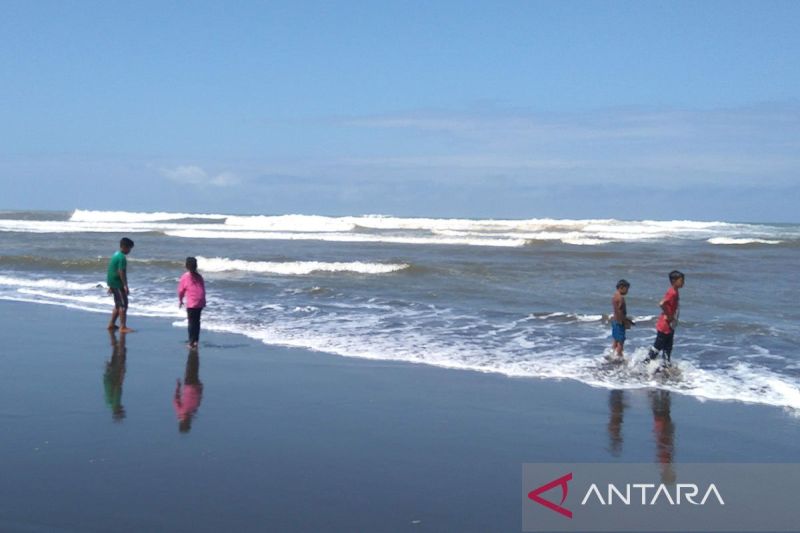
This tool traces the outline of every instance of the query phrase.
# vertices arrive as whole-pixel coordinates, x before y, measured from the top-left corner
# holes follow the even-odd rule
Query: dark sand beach
[[[676,471],[691,462],[796,462],[800,419],[783,409],[732,402],[703,402],[681,395],[647,390],[609,391],[572,382],[526,379],[400,363],[353,359],[296,349],[268,346],[238,336],[203,332],[197,360],[188,360],[184,331],[163,320],[132,317],[130,324],[138,331],[125,339],[125,353],[114,349],[105,325],[108,316],[49,306],[0,301],[0,409],[2,472],[0,479],[0,531],[67,532],[142,531],[520,531],[521,464],[527,462],[665,462]],[[187,431],[180,431],[174,401],[177,379],[184,386],[186,379],[203,395]]]

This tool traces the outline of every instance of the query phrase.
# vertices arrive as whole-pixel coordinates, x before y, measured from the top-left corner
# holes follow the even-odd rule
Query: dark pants
[[[666,355],[666,359],[669,360],[671,359],[671,354],[673,347],[674,335],[674,331],[668,334],[663,333],[658,331],[653,347],[655,351],[662,351]]]
[[[188,325],[189,343],[195,343],[199,341],[200,327],[201,316],[202,308],[187,308]]]
[[[116,308],[121,309],[128,309],[128,296],[124,288],[110,288],[113,295]]]

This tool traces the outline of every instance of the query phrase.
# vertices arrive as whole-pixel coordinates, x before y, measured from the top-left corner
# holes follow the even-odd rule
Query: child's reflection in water
[[[122,394],[122,388],[126,370],[126,333],[121,333],[118,341],[114,330],[109,332],[112,349],[111,359],[106,363],[103,379],[106,405],[111,409],[113,421],[120,422],[125,418],[126,414],[121,402]]]
[[[193,348],[189,352],[186,365],[185,377],[182,385],[180,379],[176,380],[176,387],[173,401],[179,423],[179,431],[182,433],[188,433],[191,429],[192,421],[199,407],[202,397],[203,389],[203,385],[199,378],[199,354],[197,348]]]
[[[622,428],[624,415],[625,403],[624,391],[620,390],[611,390],[609,397],[609,421],[607,427],[609,438],[609,450],[612,456],[617,457],[621,456],[623,441]]]
[[[657,389],[650,392],[651,406],[653,417],[653,428],[656,445],[656,458],[661,467],[661,474],[662,482],[666,484],[675,483],[676,475],[673,466],[675,447],[675,426],[671,417],[671,397],[669,391]]]

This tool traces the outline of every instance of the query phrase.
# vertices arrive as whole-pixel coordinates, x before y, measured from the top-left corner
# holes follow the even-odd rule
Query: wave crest
[[[760,244],[768,244],[770,245],[779,244],[783,241],[778,240],[751,238],[736,238],[718,237],[716,238],[710,238],[707,242],[717,245],[737,245]]]
[[[31,279],[18,278],[10,276],[0,275],[0,285],[15,287],[38,288],[44,288],[65,290],[82,291],[95,289],[99,287],[105,287],[105,283],[101,281],[86,283],[79,283],[56,279],[47,278]]]
[[[800,225],[751,224],[681,220],[662,221],[650,220],[629,221],[610,219],[558,219],[538,218],[524,219],[408,218],[379,215],[346,216],[340,217],[301,214],[244,216],[240,215],[150,212],[102,211],[76,209],[66,221],[62,217],[49,220],[38,218],[27,220],[23,213],[20,219],[3,218],[0,222],[0,232],[39,233],[111,232],[128,233],[157,232],[171,237],[228,239],[304,240],[424,245],[457,245],[499,247],[517,247],[549,241],[581,246],[660,241],[704,241],[713,245],[750,245],[800,243]]]
[[[251,230],[269,231],[314,232],[347,232],[355,230],[355,224],[344,219],[331,217],[312,215],[280,215],[278,216],[232,216],[226,218],[225,225],[234,228],[241,228]]]
[[[306,275],[316,272],[346,272],[362,274],[386,274],[403,270],[409,268],[409,264],[395,264],[356,262],[329,262],[307,261],[284,262],[252,261],[240,260],[216,257],[212,258],[198,257],[199,270],[206,272],[229,272],[234,271],[286,275]]]
[[[154,222],[173,221],[185,219],[196,219],[223,220],[228,218],[228,215],[206,214],[194,214],[159,212],[137,212],[115,211],[101,211],[76,209],[69,218],[70,222]]]

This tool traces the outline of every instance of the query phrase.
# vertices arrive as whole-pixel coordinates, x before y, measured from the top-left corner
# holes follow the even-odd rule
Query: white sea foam
[[[0,300],[23,301],[27,302],[54,305],[59,305],[75,309],[94,312],[109,312],[113,306],[113,299],[103,291],[96,295],[72,294],[25,288],[19,288],[13,294],[0,294]],[[185,313],[181,312],[174,301],[155,298],[145,296],[137,300],[136,305],[130,308],[129,315],[134,316],[159,317],[170,317],[181,316]]]
[[[593,246],[597,245],[608,244],[615,241],[612,239],[601,239],[593,237],[586,237],[582,238],[572,237],[566,237],[559,240],[565,244],[569,244],[579,246]]]
[[[419,218],[405,218],[376,215],[368,215],[359,217],[343,217],[347,221],[362,228],[386,230],[413,230],[444,231],[448,230],[461,231],[491,231],[512,230],[522,221],[486,219],[488,220]]]
[[[76,222],[159,222],[186,219],[198,219],[221,220],[227,219],[228,215],[206,214],[170,213],[166,212],[146,212],[106,211],[84,210],[76,209],[70,217],[70,221]]]
[[[772,245],[781,243],[783,241],[777,240],[750,238],[738,238],[716,237],[714,238],[710,238],[707,242],[717,245],[736,245],[759,244],[768,244]]]
[[[374,316],[362,318],[357,325],[339,321],[328,324],[320,323],[318,315],[285,322],[276,322],[267,327],[251,327],[229,320],[214,320],[206,322],[210,329],[245,335],[265,343],[305,348],[350,357],[399,361],[472,371],[498,373],[513,377],[572,379],[592,386],[610,389],[629,389],[658,387],[704,399],[764,404],[800,410],[800,391],[795,382],[768,369],[743,363],[737,364],[731,369],[702,369],[688,360],[677,361],[684,377],[678,382],[659,382],[639,368],[648,348],[642,347],[630,354],[628,366],[616,367],[613,372],[600,371],[599,356],[561,347],[554,348],[546,341],[520,344],[528,353],[528,357],[495,349],[490,356],[478,346],[468,342],[444,342],[417,328],[404,328],[394,334],[376,334],[372,328],[380,324]],[[361,330],[368,330],[370,334],[357,334]],[[294,312],[311,310],[298,308]],[[313,322],[317,327],[309,327]]]
[[[408,268],[409,264],[394,264],[355,262],[329,262],[307,261],[284,262],[250,261],[215,257],[215,258],[198,257],[199,269],[205,272],[226,272],[235,271],[287,275],[305,275],[317,272],[347,272],[363,274],[385,274],[399,271]]]
[[[21,288],[17,290],[18,294],[41,297],[42,299],[62,301],[67,301],[76,304],[83,304],[94,307],[97,306],[102,306],[106,307],[113,302],[110,295],[107,295],[105,291],[92,295],[80,295],[66,294],[55,292],[35,289]]]
[[[516,247],[538,241],[559,241],[566,244],[587,246],[611,243],[663,240],[704,240],[712,244],[777,244],[784,241],[800,239],[800,228],[796,226],[774,226],[759,224],[739,224],[682,220],[664,221],[645,220],[627,221],[608,219],[458,219],[408,218],[378,215],[333,217],[316,215],[260,215],[250,216],[156,212],[95,211],[76,209],[68,221],[0,219],[0,231],[44,233],[88,232],[164,232],[168,235],[187,238],[304,240],[324,240],[336,242],[369,242],[407,244],[443,244]],[[185,219],[194,219],[190,225]]]
[[[628,347],[629,365],[609,371],[602,368],[599,355],[607,348],[608,331],[600,315],[559,312],[518,318],[504,323],[492,322],[480,316],[429,306],[403,307],[372,298],[362,310],[357,300],[328,311],[323,300],[312,306],[297,300],[280,306],[274,303],[260,304],[265,322],[251,323],[252,312],[216,295],[204,321],[204,328],[241,334],[267,343],[313,349],[350,357],[403,361],[471,371],[500,373],[510,376],[576,380],[596,387],[629,389],[656,386],[700,398],[765,404],[800,410],[800,391],[796,380],[748,360],[721,367],[705,368],[688,356],[675,360],[684,377],[678,382],[659,382],[637,370],[648,347]],[[0,299],[56,305],[96,312],[108,312],[112,304],[111,299],[100,292],[93,294],[87,292],[94,284],[69,284],[60,280],[24,280],[2,275]],[[182,317],[172,296],[150,293],[146,289],[138,294],[130,315],[176,318]],[[570,338],[566,343],[558,319],[572,322]],[[76,294],[65,294],[68,290],[81,291]]]
[[[584,314],[560,312],[552,312],[552,313],[528,315],[528,318],[538,320],[557,320],[563,322],[571,321],[584,322],[598,322],[603,320],[604,316],[600,314]]]
[[[187,229],[165,231],[165,235],[182,238],[213,239],[275,240],[312,240],[336,242],[390,243],[395,244],[416,244],[423,245],[427,244],[502,247],[520,247],[526,244],[525,239],[503,239],[483,238],[477,239],[457,238],[411,237],[349,233],[299,233],[244,231],[226,231]]]
[[[279,216],[235,216],[227,217],[224,225],[238,229],[277,232],[308,232],[312,233],[333,232],[347,232],[355,229],[355,225],[343,218],[309,215],[283,215]]]
[[[37,220],[0,220],[0,231],[29,233],[136,233],[158,231],[172,227],[174,228],[187,227],[184,225],[175,225],[165,226],[164,224],[146,223],[102,222],[43,221]]]
[[[97,290],[98,288],[105,288],[105,282],[101,281],[84,283],[79,283],[56,279],[45,278],[33,279],[21,278],[10,276],[0,275],[0,285],[15,287],[44,288],[64,290],[78,291]]]
[[[0,294],[0,300],[46,305],[58,306],[83,311],[97,313],[104,313],[108,311],[108,308],[102,309],[82,304],[62,301],[58,300],[42,299],[34,297],[9,295]]]
[[[32,233],[72,233],[95,232],[117,232],[124,231],[133,233],[143,231],[151,231],[148,229],[140,229],[137,227],[126,227],[118,224],[114,225],[94,223],[78,223],[66,221],[13,220],[4,219],[0,221],[0,231],[9,232]]]
[[[592,245],[605,244],[619,240],[627,240],[618,237],[614,238],[601,237],[589,234],[583,234],[579,232],[572,231],[559,233],[554,231],[544,231],[536,233],[526,232],[490,232],[484,233],[473,231],[466,231],[443,229],[433,229],[432,234],[448,237],[471,239],[475,240],[488,238],[501,239],[531,241],[560,241],[566,244],[583,245]]]
[[[796,409],[800,409],[800,389],[797,382],[763,367],[743,362],[739,362],[724,371],[719,369],[703,369],[688,360],[682,360],[678,363],[682,373],[682,381],[671,388],[678,392],[687,393],[700,398],[715,400],[738,401],[765,404]]]

